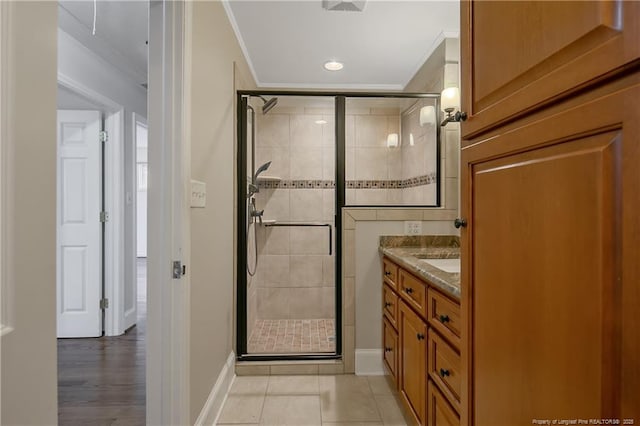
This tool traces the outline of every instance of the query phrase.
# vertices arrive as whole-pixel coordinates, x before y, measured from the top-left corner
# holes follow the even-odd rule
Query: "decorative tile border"
[[[426,175],[400,180],[347,180],[345,183],[347,189],[401,189],[433,184],[437,182],[437,174],[433,172]],[[265,180],[258,183],[259,188],[272,189],[334,189],[336,185],[334,180]]]
[[[266,180],[264,181],[259,181],[258,184],[259,188],[272,189],[282,189],[280,188],[289,189],[335,189],[335,181],[331,180],[282,180],[278,181],[274,180]]]

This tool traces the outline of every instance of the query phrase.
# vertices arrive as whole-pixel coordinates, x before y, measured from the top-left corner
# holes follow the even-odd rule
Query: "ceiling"
[[[96,34],[92,34],[94,6],[94,1],[65,0],[59,1],[58,16],[58,24],[61,29],[110,63],[123,71],[139,84],[147,82],[147,53],[148,27],[148,2],[136,0],[120,1],[107,1],[101,0],[97,1]]]
[[[347,11],[329,11],[323,8],[323,0],[223,0],[223,4],[258,85],[267,88],[402,90],[444,37],[457,37],[459,32],[459,4],[458,0],[444,1],[416,0],[367,0],[363,12]],[[92,35],[94,1],[63,0],[59,2],[59,27],[110,63],[124,71],[139,84],[147,82],[148,1],[136,0],[110,1],[101,0],[97,2],[96,34]],[[326,71],[322,66],[328,59],[344,62],[344,69],[337,72]]]
[[[260,87],[336,89],[402,90],[442,40],[446,37],[457,37],[459,32],[459,1],[397,0],[392,1],[368,0],[362,12],[324,10],[322,0],[275,1],[269,0],[223,0],[224,6],[257,82]],[[323,64],[331,59],[344,62],[344,69],[336,72],[325,71]]]

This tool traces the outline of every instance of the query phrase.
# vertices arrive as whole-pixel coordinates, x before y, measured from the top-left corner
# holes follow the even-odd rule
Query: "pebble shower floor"
[[[333,319],[277,319],[273,320],[256,320],[248,342],[248,353],[330,353],[335,352],[335,323]]]

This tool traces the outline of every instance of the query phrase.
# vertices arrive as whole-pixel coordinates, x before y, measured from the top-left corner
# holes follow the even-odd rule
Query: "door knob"
[[[450,374],[449,370],[441,368],[439,372],[440,375],[443,379],[446,376],[450,376]]]
[[[464,219],[456,218],[454,222],[454,224],[455,228],[466,227],[467,225],[467,221]]]
[[[417,334],[417,339],[420,340],[424,340],[425,338],[424,334],[420,333]]]

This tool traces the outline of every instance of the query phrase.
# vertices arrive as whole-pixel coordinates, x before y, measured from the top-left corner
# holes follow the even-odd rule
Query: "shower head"
[[[262,96],[258,95],[258,96],[264,103],[262,110],[263,114],[265,114],[269,112],[272,108],[276,106],[278,99],[277,97],[274,97],[268,100]]]
[[[266,163],[265,163],[258,168],[255,173],[253,177],[253,184],[256,185],[257,185],[257,179],[259,175],[268,169],[271,164],[271,161],[270,161]]]

